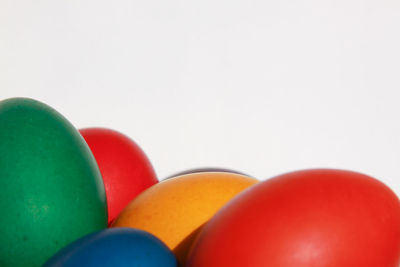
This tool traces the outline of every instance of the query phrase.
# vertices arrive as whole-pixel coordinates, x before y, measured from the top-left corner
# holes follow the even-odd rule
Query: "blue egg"
[[[141,230],[130,228],[110,228],[86,236],[70,244],[61,250],[48,261],[43,267],[53,267],[57,266],[68,267],[84,266],[89,267],[120,267],[124,266],[151,267],[176,267],[177,263],[174,255],[164,243],[149,233]]]

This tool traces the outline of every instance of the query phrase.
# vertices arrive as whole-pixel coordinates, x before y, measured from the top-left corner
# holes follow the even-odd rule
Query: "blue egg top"
[[[78,266],[95,267],[123,267],[127,266],[142,267],[177,267],[177,262],[174,255],[164,243],[149,233],[141,230],[130,228],[110,228],[86,236],[68,245],[51,258],[43,267],[74,267]]]

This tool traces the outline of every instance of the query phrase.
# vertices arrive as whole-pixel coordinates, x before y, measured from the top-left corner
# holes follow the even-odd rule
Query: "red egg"
[[[82,136],[83,136],[90,148],[96,160],[103,178],[106,193],[108,209],[108,223],[110,224],[122,210],[134,197],[147,188],[153,185],[158,181],[154,170],[149,160],[143,151],[136,143],[126,136],[114,130],[102,128],[88,128],[79,130]]]
[[[384,184],[368,176],[350,171],[320,169],[314,170],[299,171],[281,175],[258,184],[240,194],[232,200],[206,224],[192,248],[188,261],[187,267],[218,267],[222,266],[239,267],[247,266],[286,267],[398,267],[400,263],[400,202],[396,195]]]

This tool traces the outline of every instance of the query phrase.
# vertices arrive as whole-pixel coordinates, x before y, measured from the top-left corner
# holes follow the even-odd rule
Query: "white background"
[[[227,0],[180,1],[176,0],[112,0],[57,0],[0,0],[0,99],[17,96],[31,97],[42,101],[58,110],[77,127],[100,126],[113,128],[127,134],[141,146],[150,158],[160,179],[187,169],[208,166],[230,168],[264,179],[281,173],[299,169],[321,167],[348,169],[366,173],[383,181],[400,195],[400,0],[282,0],[277,1]]]

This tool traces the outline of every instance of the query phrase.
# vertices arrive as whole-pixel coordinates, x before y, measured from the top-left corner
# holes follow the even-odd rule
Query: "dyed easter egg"
[[[49,106],[35,100],[24,98],[15,98],[0,101],[0,187],[1,191],[0,204],[0,244],[0,266],[40,266],[57,251],[69,243],[87,234],[107,227],[107,213],[104,187],[98,167],[89,148],[77,130],[60,114]]]
[[[174,255],[165,244],[155,237],[147,232],[136,229],[128,228],[109,228],[86,236],[65,247],[50,259],[43,267],[75,267],[79,266],[92,267],[123,267],[127,266],[160,267],[176,267],[176,260]]]
[[[177,257],[179,263],[184,264],[187,253],[194,239],[204,223],[205,223],[227,202],[236,195],[245,189],[257,183],[257,180],[244,176],[238,174],[218,172],[201,172],[175,177],[161,182],[151,187],[140,194],[126,207],[113,224],[114,227],[131,227],[141,229],[150,232],[162,240],[171,249]]]
[[[368,267],[398,267],[400,263],[400,201],[389,188],[377,180],[362,174],[348,171],[323,169],[287,173],[259,183],[231,201],[206,224],[192,248],[188,261],[187,267],[218,267],[222,266],[239,267],[247,266],[286,267],[353,267],[357,266]]]
[[[149,160],[143,151],[136,143],[126,136],[114,130],[103,128],[87,128],[79,130],[89,146],[96,160],[103,178],[106,193],[108,209],[108,222],[110,224],[129,202],[137,195],[145,189],[158,182],[155,172]]]
[[[234,170],[225,168],[213,167],[204,167],[200,168],[196,168],[190,169],[180,172],[179,172],[164,179],[169,179],[178,176],[195,173],[206,172],[221,172],[234,173],[250,177],[250,176],[241,172]]]

